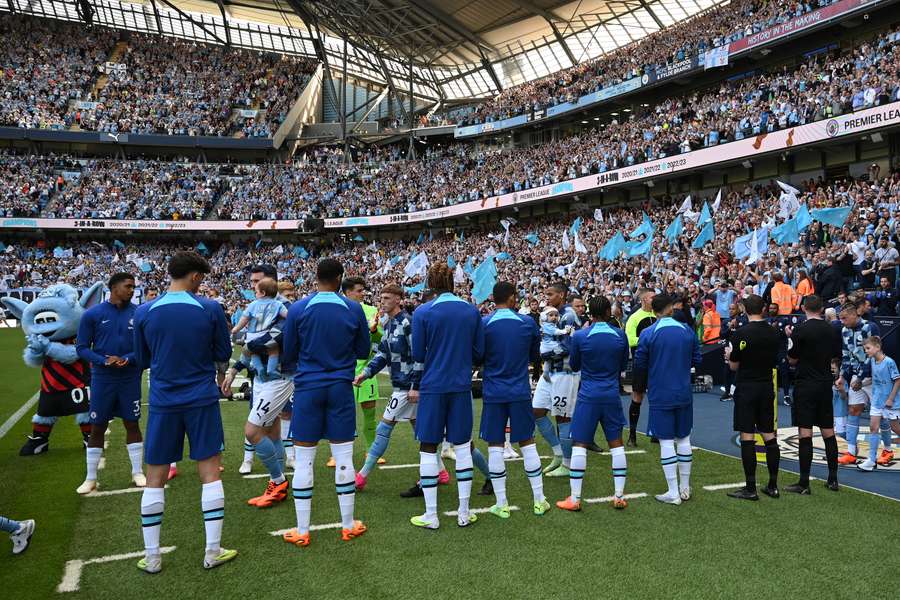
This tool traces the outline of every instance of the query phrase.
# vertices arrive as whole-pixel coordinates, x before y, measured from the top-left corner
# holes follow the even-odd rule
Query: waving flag
[[[510,226],[516,223],[516,220],[512,218],[505,218],[500,220],[500,223],[503,228],[505,232],[503,240],[504,245],[508,244],[509,236],[509,230]]]
[[[452,255],[448,255],[447,260],[448,267],[452,269],[456,267],[458,265],[457,264]]]
[[[599,222],[603,222],[604,218],[603,217],[603,213],[601,208],[597,208],[594,212],[594,219],[598,221]]]
[[[803,231],[811,224],[812,220],[810,213],[806,204],[804,202],[801,206],[796,216],[799,231]]]
[[[683,213],[692,211],[692,204],[691,197],[689,194],[684,200],[679,208],[677,212],[679,215]]]
[[[293,251],[294,255],[299,257],[304,260],[308,258],[309,254],[307,250],[301,245],[299,246],[295,246]]]
[[[273,253],[279,255],[283,254],[284,250],[283,245],[279,244],[277,247],[273,248]]]
[[[715,235],[714,230],[714,226],[712,221],[708,221],[703,227],[692,244],[692,249],[701,249],[706,244],[713,240]]]
[[[772,239],[777,245],[781,245],[797,243],[800,241],[799,234],[799,227],[797,218],[792,218],[779,225],[772,230]]]
[[[468,256],[463,270],[467,275],[472,276],[475,270],[471,256]]]
[[[117,239],[116,239],[114,240],[113,241],[113,245],[116,249],[117,248],[121,249],[125,247],[125,244]]]
[[[564,230],[562,238],[562,247],[564,251],[569,251],[569,250],[571,246],[570,240],[568,234],[568,230]]]
[[[700,224],[704,224],[712,219],[710,211],[708,204],[704,201],[700,216],[700,221],[699,219]]]
[[[583,221],[582,217],[578,216],[575,220],[571,226],[570,231],[573,235],[577,234],[580,229],[582,225]]]
[[[498,261],[506,261],[511,260],[511,255],[508,253],[504,251],[497,254],[494,258]]]
[[[718,212],[721,204],[721,199],[722,193],[721,188],[720,188],[717,193],[716,199],[715,200],[712,206],[712,211],[714,212]]]
[[[587,249],[581,241],[577,232],[575,232],[574,237],[574,247],[576,252],[580,253],[587,254]]]
[[[425,288],[425,284],[426,283],[422,282],[414,286],[408,287],[404,287],[405,293],[409,294],[413,294],[422,292]]]
[[[416,242],[417,245],[421,245],[424,241],[425,237],[424,231],[421,231],[419,235]]]
[[[356,234],[353,239],[353,240],[357,242],[361,242],[365,241],[363,236],[360,234]]]
[[[624,238],[621,232],[617,232],[613,237],[608,240],[598,254],[599,258],[610,261],[615,260],[625,247],[626,243]]]
[[[814,209],[811,213],[811,218],[824,224],[828,224],[838,227],[842,227],[846,221],[852,208],[850,205],[842,207],[818,209]]]
[[[642,223],[633,231],[629,234],[629,238],[636,238],[642,235],[648,236],[652,235],[654,229],[652,223],[646,213],[642,213]]]
[[[427,274],[427,268],[429,264],[427,255],[424,251],[419,253],[414,257],[410,259],[404,269],[404,274],[410,278],[417,276],[417,275],[423,277]]]
[[[788,184],[778,180],[775,180],[777,184],[783,192],[795,195],[796,196],[800,194],[800,190]]]
[[[478,304],[482,303],[491,295],[493,287],[496,282],[496,267],[494,263],[494,256],[488,258],[477,267],[473,275],[474,284],[472,291],[473,297]]]
[[[664,233],[667,241],[671,244],[674,244],[683,231],[683,223],[680,213],[667,228]]]
[[[644,240],[639,242],[635,241],[627,242],[625,250],[628,257],[635,257],[647,254],[652,250],[653,234],[647,236]]]
[[[768,246],[768,231],[765,227],[760,230],[754,229],[754,231],[736,239],[733,248],[733,253],[738,260],[748,260],[755,251],[757,257],[765,254]]]
[[[461,265],[457,264],[454,273],[453,280],[454,278],[454,283],[459,284],[464,283],[466,275],[463,270]]]
[[[536,244],[540,241],[537,235],[533,233],[530,233],[523,237],[527,242],[533,246],[538,245]]]

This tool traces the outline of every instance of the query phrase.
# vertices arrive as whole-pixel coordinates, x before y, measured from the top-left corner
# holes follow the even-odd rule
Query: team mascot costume
[[[90,365],[77,356],[75,342],[80,320],[85,310],[101,301],[104,287],[99,281],[86,291],[79,301],[77,289],[67,284],[55,284],[40,292],[30,305],[14,298],[4,297],[0,301],[21,323],[26,340],[24,361],[28,366],[41,368],[41,383],[37,413],[32,417],[33,431],[20,451],[20,456],[36,455],[48,451],[51,430],[60,416],[75,415],[86,445],[89,433]]]

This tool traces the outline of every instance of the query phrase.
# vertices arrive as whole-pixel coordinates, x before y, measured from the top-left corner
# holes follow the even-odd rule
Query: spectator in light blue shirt
[[[730,306],[735,302],[737,294],[731,287],[732,283],[730,280],[722,280],[719,284],[719,288],[711,294],[715,300],[716,306],[716,310],[720,317],[724,326],[730,318]]]

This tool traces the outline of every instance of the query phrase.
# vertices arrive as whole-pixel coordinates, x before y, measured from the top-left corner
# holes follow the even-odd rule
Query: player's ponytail
[[[427,277],[427,286],[432,289],[436,295],[447,292],[453,293],[454,289],[453,272],[446,263],[442,262],[430,267]]]

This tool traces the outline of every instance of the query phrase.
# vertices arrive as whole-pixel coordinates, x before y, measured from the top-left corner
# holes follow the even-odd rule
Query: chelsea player
[[[139,425],[141,413],[141,370],[135,362],[134,351],[134,316],[137,307],[131,302],[135,286],[134,276],[129,273],[121,272],[113,274],[107,284],[110,291],[110,299],[86,310],[79,325],[76,343],[76,350],[80,358],[91,363],[91,388],[89,413],[91,421],[91,431],[86,452],[86,479],[76,490],[78,494],[87,494],[97,489],[98,466],[103,452],[105,434],[110,420],[120,416],[125,429],[127,449],[132,469],[132,482],[138,487],[144,487],[147,482],[142,470],[143,460],[143,441]]]
[[[201,501],[206,537],[203,568],[212,569],[235,558],[238,551],[223,549],[220,544],[224,517],[224,491],[220,475],[221,453],[224,446],[224,435],[219,403],[219,392],[216,382],[216,363],[228,361],[231,356],[229,326],[220,303],[197,295],[201,283],[210,270],[208,262],[196,252],[176,252],[167,266],[171,281],[167,292],[155,300],[139,306],[134,317],[135,334],[134,345],[135,359],[140,368],[150,368],[149,412],[146,429],[147,484],[141,502],[141,516],[146,554],[137,567],[151,574],[161,571],[160,532],[164,508],[164,495],[170,464],[182,459],[185,434],[190,444],[190,458],[196,461],[202,486]]]

